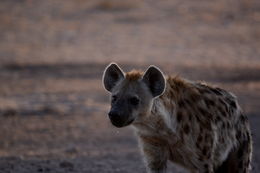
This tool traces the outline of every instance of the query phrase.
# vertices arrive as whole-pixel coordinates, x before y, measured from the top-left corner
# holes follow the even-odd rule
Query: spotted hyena
[[[167,159],[187,169],[192,173],[248,173],[250,170],[250,166],[252,151],[252,142],[248,119],[242,112],[238,104],[235,96],[231,93],[219,88],[210,86],[202,83],[189,81],[176,77],[165,77],[161,71],[155,66],[150,66],[144,73],[134,70],[125,74],[116,64],[112,63],[105,69],[103,77],[103,82],[105,89],[111,92],[111,109],[108,115],[113,125],[117,127],[123,127],[131,124],[136,130],[140,145],[143,154],[148,173],[166,173]]]

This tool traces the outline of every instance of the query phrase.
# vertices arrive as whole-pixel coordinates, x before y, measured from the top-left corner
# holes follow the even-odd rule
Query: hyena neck
[[[183,95],[187,89],[190,85],[190,83],[185,80],[182,79],[177,77],[167,77],[166,82],[167,80],[166,88],[164,94],[159,97],[155,99],[154,99],[152,107],[150,112],[148,114],[150,115],[143,116],[144,118],[140,121],[134,125],[138,131],[143,132],[150,132],[155,135],[157,131],[158,135],[167,133],[176,134],[177,123],[176,114],[178,108],[177,104],[179,100],[183,97]]]
[[[176,122],[175,109],[176,107],[174,101],[169,99],[165,99],[164,97],[160,97],[154,100],[154,105],[152,110],[151,113],[152,116],[156,116],[159,117],[167,129],[173,133],[177,132],[176,131]]]
[[[143,116],[142,120],[138,121],[139,122],[134,123],[134,127],[136,128],[138,133],[144,135],[151,135],[156,136],[156,135],[160,136],[171,135],[175,134],[176,131],[175,126],[174,105],[176,104],[171,103],[172,104],[172,108],[168,110],[169,102],[168,104],[166,100],[164,100],[160,97],[154,100],[152,108],[148,115],[144,116]]]

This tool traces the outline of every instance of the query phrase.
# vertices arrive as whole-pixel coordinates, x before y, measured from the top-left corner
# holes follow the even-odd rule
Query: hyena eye
[[[140,100],[139,98],[135,96],[136,97],[131,97],[129,100],[129,101],[132,105],[137,106],[139,104]]]
[[[115,95],[113,95],[111,101],[111,102],[115,102],[117,100],[117,96]]]

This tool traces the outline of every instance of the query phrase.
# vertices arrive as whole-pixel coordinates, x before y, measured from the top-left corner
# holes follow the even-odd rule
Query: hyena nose
[[[124,124],[124,118],[118,113],[120,112],[114,111],[110,111],[108,114],[109,118],[111,121],[111,123],[117,127],[122,127]]]
[[[110,119],[119,119],[119,117],[120,117],[118,112],[117,111],[113,111],[111,110],[108,114]]]

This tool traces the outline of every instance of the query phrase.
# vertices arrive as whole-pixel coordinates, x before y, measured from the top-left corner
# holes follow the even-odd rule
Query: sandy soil
[[[109,61],[116,61],[125,69],[139,68],[144,70],[150,64],[157,64],[166,74],[176,74],[192,80],[202,80],[227,89],[236,94],[242,107],[250,120],[253,134],[254,144],[253,173],[260,172],[260,137],[259,133],[260,115],[260,5],[257,0],[243,1],[222,1],[166,0],[162,1],[148,0],[141,1],[133,0],[129,1],[111,0],[104,1],[94,0],[57,1],[5,0],[0,2],[0,84],[0,173],[32,173],[36,172],[51,173],[95,173],[99,172],[106,173],[122,172],[127,173],[137,172],[144,173],[145,171],[139,152],[137,142],[131,127],[117,129],[111,125],[106,115],[109,108],[108,94],[102,87],[101,80],[102,72]],[[170,164],[169,172],[183,173],[184,171]]]

